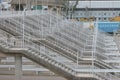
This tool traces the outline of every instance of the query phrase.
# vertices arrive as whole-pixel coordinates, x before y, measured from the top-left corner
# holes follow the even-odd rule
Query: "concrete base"
[[[22,80],[22,56],[18,54],[16,54],[15,57],[15,76],[16,80]]]

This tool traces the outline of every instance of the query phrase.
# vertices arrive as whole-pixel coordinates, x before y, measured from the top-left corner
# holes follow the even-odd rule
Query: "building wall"
[[[120,10],[114,11],[115,10],[111,11],[113,10],[109,11],[111,10],[106,11],[102,10],[102,11],[97,10],[99,11],[84,11],[78,10],[80,11],[75,11],[75,13],[73,15],[74,18],[79,18],[77,19],[82,18],[84,18],[95,17],[97,21],[109,21],[109,18],[114,18],[112,17],[120,16]]]
[[[20,4],[18,3],[23,4],[29,4],[30,3],[32,5],[37,5],[35,4],[40,5],[51,5],[55,6],[53,5],[57,6],[61,6],[61,2],[60,4],[59,0],[11,0],[11,2],[9,3],[14,4]]]
[[[26,10],[30,10],[32,6],[41,6],[39,5],[51,7],[58,7],[59,8],[63,5],[58,1],[60,0],[11,0],[10,5],[11,3],[12,7],[16,7],[15,6],[20,4],[24,6],[25,5],[27,7],[24,7],[28,9]],[[15,10],[16,10],[16,9],[15,8]]]

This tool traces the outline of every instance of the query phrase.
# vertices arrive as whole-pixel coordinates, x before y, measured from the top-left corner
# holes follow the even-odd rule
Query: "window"
[[[78,15],[78,13],[75,13],[75,15]]]
[[[111,11],[109,14],[110,17],[111,13]]]
[[[101,20],[101,18],[97,18],[100,20]]]
[[[115,13],[112,14],[115,15]]]
[[[96,21],[96,17],[95,16],[94,21]]]
[[[88,13],[91,15],[92,15],[92,13]]]
[[[101,13],[98,14],[101,15]]]
[[[106,18],[103,19],[106,20]]]
[[[94,15],[97,15],[95,12]]]
[[[120,17],[120,12],[119,15]]]
[[[82,15],[82,13],[79,14]]]
[[[106,15],[106,13],[103,14]]]

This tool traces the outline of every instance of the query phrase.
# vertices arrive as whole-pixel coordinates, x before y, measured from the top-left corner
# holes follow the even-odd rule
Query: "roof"
[[[120,1],[107,1],[101,0],[103,1],[99,1],[95,0],[97,1],[80,1],[77,7],[78,8],[87,8],[85,7],[92,8],[120,8],[119,4],[120,6]]]
[[[120,1],[120,0],[78,0],[81,1]],[[72,1],[77,1],[75,0],[69,0]]]

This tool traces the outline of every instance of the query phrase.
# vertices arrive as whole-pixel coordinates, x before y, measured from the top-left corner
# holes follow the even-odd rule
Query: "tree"
[[[70,8],[71,11],[70,18],[72,18],[72,16],[79,2],[79,0],[77,0],[71,3],[71,10]]]
[[[63,6],[63,10],[65,11],[66,15],[68,15],[69,7],[69,0],[61,0],[61,2]]]
[[[62,6],[63,4],[63,9],[65,12],[67,17],[68,13],[69,14],[71,19],[72,17],[72,16],[79,2],[79,0],[72,1],[70,0],[58,0],[61,1]],[[70,10],[71,13],[69,13]]]

